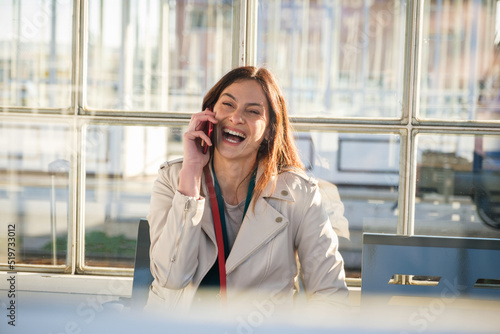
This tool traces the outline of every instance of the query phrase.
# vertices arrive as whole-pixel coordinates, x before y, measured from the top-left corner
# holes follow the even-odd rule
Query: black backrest
[[[140,219],[138,230],[136,249],[132,296],[132,304],[131,306],[133,310],[142,310],[147,301],[150,286],[153,281],[153,277],[150,270],[150,254],[149,256],[150,243],[149,224],[146,219]]]

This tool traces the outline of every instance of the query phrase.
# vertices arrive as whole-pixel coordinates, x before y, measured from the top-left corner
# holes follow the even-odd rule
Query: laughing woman
[[[258,295],[292,302],[299,271],[309,303],[333,304],[347,296],[342,256],[338,253],[338,240],[323,206],[317,183],[305,174],[296,149],[283,95],[272,74],[264,68],[240,67],[229,72],[208,92],[203,101],[203,111],[193,115],[183,139],[184,153],[183,159],[162,164],[153,188],[149,216],[151,243],[151,269],[154,279],[149,296],[148,309],[160,306],[172,309],[186,309],[199,298],[204,287],[215,288],[229,304],[244,295]],[[210,137],[203,129],[213,123],[213,132]],[[205,154],[201,148],[202,141],[211,148]],[[300,272],[296,260],[297,255],[301,266]]]

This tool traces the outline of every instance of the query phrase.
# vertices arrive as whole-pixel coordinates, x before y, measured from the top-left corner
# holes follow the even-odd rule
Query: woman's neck
[[[214,169],[221,191],[223,197],[226,202],[232,205],[238,204],[246,198],[250,181],[250,174],[253,169],[255,160],[253,161],[234,161],[228,160],[216,155],[214,158]]]

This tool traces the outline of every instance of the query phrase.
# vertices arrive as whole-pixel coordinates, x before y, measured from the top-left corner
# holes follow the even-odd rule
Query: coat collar
[[[274,175],[272,176],[270,181],[262,191],[261,197],[268,198],[274,198],[294,202],[295,200],[290,189],[290,188],[285,179],[284,174],[280,175],[282,176]],[[260,165],[257,171],[256,180],[260,180],[259,179],[264,171]]]
[[[289,186],[285,181],[284,177],[280,177],[272,176],[271,180],[264,189],[260,197],[267,198],[272,198],[289,201],[294,202],[295,200]]]

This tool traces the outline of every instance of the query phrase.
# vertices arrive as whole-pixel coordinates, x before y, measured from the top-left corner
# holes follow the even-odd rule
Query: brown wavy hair
[[[304,169],[297,150],[293,136],[293,130],[289,121],[288,116],[286,102],[283,94],[274,75],[267,69],[262,67],[246,66],[233,69],[226,74],[208,91],[203,100],[203,110],[209,107],[213,107],[226,87],[237,81],[250,80],[254,80],[261,85],[270,107],[268,129],[269,127],[269,141],[264,140],[259,149],[257,156],[256,165],[262,168],[263,172],[256,183],[253,195],[253,199],[258,198],[266,186],[271,180],[273,176],[285,171],[298,169],[303,171]],[[211,147],[212,153],[213,155],[213,147]]]

